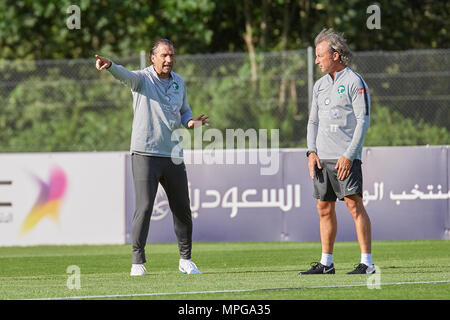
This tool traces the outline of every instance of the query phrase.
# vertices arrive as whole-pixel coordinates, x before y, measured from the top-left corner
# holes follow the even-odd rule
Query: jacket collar
[[[154,64],[150,65],[149,69],[151,74],[155,77],[160,80],[161,79],[156,72],[153,65]],[[169,78],[166,79],[174,79],[174,72],[172,71],[171,70]]]

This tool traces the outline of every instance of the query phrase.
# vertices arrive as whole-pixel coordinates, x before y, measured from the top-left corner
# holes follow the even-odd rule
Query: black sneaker
[[[362,263],[361,263],[356,266],[355,265],[355,270],[349,272],[346,274],[373,274],[375,273],[375,269],[372,265],[372,267],[370,267]]]
[[[308,270],[303,272],[299,272],[299,275],[314,274],[335,274],[335,271],[334,264],[332,264],[328,267],[318,262],[310,264],[312,267]]]

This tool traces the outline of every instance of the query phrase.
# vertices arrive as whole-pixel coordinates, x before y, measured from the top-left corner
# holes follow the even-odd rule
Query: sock
[[[322,253],[321,259],[320,263],[328,267],[333,263],[333,254]]]
[[[370,267],[372,267],[372,254],[370,253],[362,253],[361,256],[361,263],[362,263]]]

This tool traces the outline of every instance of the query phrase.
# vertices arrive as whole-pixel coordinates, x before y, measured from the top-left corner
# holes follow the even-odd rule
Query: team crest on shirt
[[[172,88],[176,90],[180,89],[179,88],[179,87],[178,83],[174,81],[172,84]]]
[[[340,85],[337,89],[338,94],[342,95],[345,91],[345,87],[344,85]]]

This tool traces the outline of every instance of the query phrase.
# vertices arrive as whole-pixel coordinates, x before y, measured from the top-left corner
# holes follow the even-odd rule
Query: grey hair
[[[352,59],[353,55],[342,34],[335,32],[332,28],[328,29],[324,28],[316,37],[314,41],[315,45],[323,41],[327,41],[330,49],[330,53],[336,52],[340,55],[340,60],[343,64],[347,66]]]
[[[156,51],[159,46],[159,45],[164,44],[169,46],[175,51],[174,45],[173,44],[170,40],[166,39],[158,39],[153,45],[150,52],[150,56],[155,55],[156,53]]]

